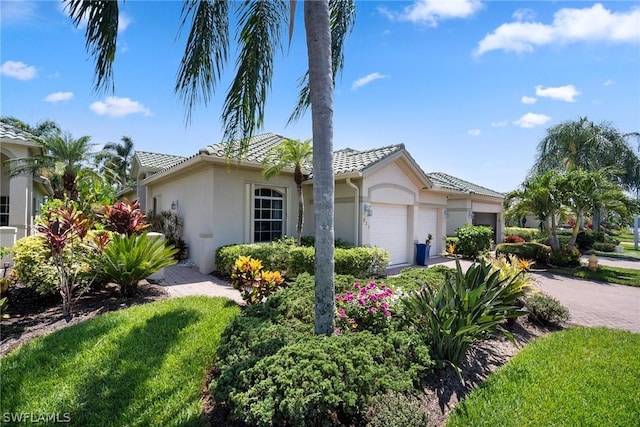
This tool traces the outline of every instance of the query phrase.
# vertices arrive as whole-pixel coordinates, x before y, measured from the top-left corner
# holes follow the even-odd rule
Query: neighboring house
[[[141,151],[135,151],[134,155],[131,161],[131,175],[136,180],[136,186],[128,188],[119,193],[118,197],[126,197],[131,200],[138,198],[141,204],[141,210],[147,211],[146,202],[145,186],[141,184],[146,178],[164,169],[172,166],[186,159],[186,157],[182,156],[171,155]],[[152,205],[149,210],[155,210]]]
[[[185,219],[183,237],[189,246],[189,256],[202,272],[208,273],[215,269],[214,254],[218,247],[229,244],[270,241],[280,236],[295,234],[298,204],[293,169],[285,170],[277,177],[267,181],[262,175],[262,161],[270,149],[284,140],[283,136],[270,133],[252,137],[246,156],[239,162],[226,159],[224,144],[210,145],[202,148],[197,155],[187,158],[157,155],[156,160],[176,161],[162,170],[138,181],[138,194],[143,196],[148,211],[174,210]],[[399,144],[365,151],[344,149],[334,152],[335,193],[335,237],[356,245],[385,247],[390,253],[392,264],[413,264],[415,255],[415,243],[424,241],[429,233],[433,235],[431,255],[442,253],[447,229],[446,211],[448,207],[448,197],[457,196],[460,191],[436,187],[403,146]],[[308,179],[303,185],[305,205],[304,235],[314,235],[313,172],[307,169]],[[135,171],[141,171],[145,156],[152,153],[135,154],[133,167]]]
[[[494,232],[494,242],[498,243],[504,240],[504,231],[503,204],[504,194],[500,193],[441,172],[435,172],[427,174],[436,189],[448,191],[446,215],[447,219],[447,236],[454,236],[457,229],[467,224],[490,226]]]
[[[34,136],[13,126],[0,122],[0,228],[0,246],[7,247],[13,246],[16,240],[31,234],[31,228],[34,216],[38,214],[39,208],[52,193],[50,186],[46,178],[35,176],[31,173],[23,173],[13,177],[9,176],[8,160],[20,158],[25,158],[35,155],[43,154],[44,148],[39,144]]]

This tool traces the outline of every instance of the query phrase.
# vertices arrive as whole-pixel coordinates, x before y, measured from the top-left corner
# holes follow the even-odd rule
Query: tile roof
[[[453,176],[440,172],[427,173],[427,175],[434,185],[434,188],[439,188],[461,192],[465,193],[504,199],[504,194],[495,191],[469,182]]]
[[[176,165],[186,159],[186,157],[182,156],[163,154],[135,150],[135,157],[140,165],[141,168],[157,171]]]
[[[21,142],[26,142],[32,144],[36,144],[36,138],[31,134],[27,132],[21,130],[11,125],[1,122],[0,123],[0,139],[16,141]]]
[[[266,134],[256,135],[249,139],[248,150],[243,157],[242,160],[250,162],[261,163],[271,148],[277,145],[287,138],[283,136],[272,133],[264,133]],[[215,155],[219,157],[226,158],[226,151],[228,144],[227,142],[222,142],[217,144],[209,145],[200,149],[199,154]]]
[[[334,174],[340,174],[354,172],[360,172],[377,163],[393,153],[404,149],[404,144],[399,144],[363,151],[359,151],[348,148],[334,152],[333,158]]]

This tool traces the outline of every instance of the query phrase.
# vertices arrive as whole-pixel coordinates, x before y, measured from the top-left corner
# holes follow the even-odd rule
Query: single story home
[[[282,235],[295,235],[298,204],[292,169],[286,169],[277,177],[267,180],[262,176],[262,161],[271,148],[283,141],[285,137],[271,133],[252,137],[245,157],[239,162],[230,161],[225,157],[225,143],[209,145],[199,150],[198,154],[186,158],[157,156],[155,160],[173,163],[168,166],[139,180],[138,193],[148,211],[174,210],[184,219],[183,239],[189,244],[189,257],[204,274],[215,270],[214,251],[225,244],[270,241]],[[335,237],[357,245],[383,247],[391,253],[391,264],[413,264],[415,255],[415,243],[423,243],[429,234],[433,235],[431,255],[442,253],[446,239],[449,198],[464,195],[460,190],[439,187],[419,166],[401,143],[364,151],[344,149],[334,152],[335,196]],[[312,170],[305,170],[307,178],[303,186],[305,208],[303,234],[314,235],[313,186]],[[134,156],[133,171],[143,171],[143,163],[152,152]]]
[[[11,125],[0,122],[0,247],[12,247],[16,240],[31,234],[33,219],[37,214],[40,206],[52,194],[51,187],[47,179],[30,173],[24,173],[11,177],[7,163],[11,159],[23,158],[43,154],[44,149],[34,136]]]

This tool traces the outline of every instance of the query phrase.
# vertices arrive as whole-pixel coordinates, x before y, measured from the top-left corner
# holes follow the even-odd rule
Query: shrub
[[[562,245],[559,249],[553,250],[551,251],[549,259],[549,264],[554,266],[561,267],[574,267],[580,265],[580,257],[581,255],[578,249],[574,247],[571,251],[566,245]]]
[[[616,247],[616,243],[602,242],[595,242],[592,247],[593,250],[603,252],[615,252]]]
[[[147,237],[146,233],[141,235],[124,236],[116,234],[111,242],[103,252],[103,273],[106,278],[120,285],[121,293],[125,296],[131,296],[135,295],[139,281],[165,267],[176,263],[174,256],[177,250],[171,247],[166,246],[163,239]]]
[[[527,314],[518,308],[517,301],[525,295],[524,291],[515,279],[507,280],[499,280],[499,271],[492,271],[492,266],[482,261],[469,267],[465,275],[460,267],[460,263],[456,261],[456,274],[448,276],[443,286],[435,292],[425,289],[403,299],[407,318],[425,338],[431,349],[434,360],[442,366],[447,363],[460,372],[459,366],[470,345],[476,340],[484,337],[497,328],[510,338],[509,333],[500,326],[505,320]]]
[[[454,248],[456,247],[458,242],[458,238],[457,237],[447,236],[445,242],[445,247],[447,251],[451,254],[453,254],[454,253],[449,251],[449,250],[452,246]]]
[[[347,249],[355,246],[351,243],[338,238],[334,240],[334,247],[338,248]],[[315,236],[302,236],[301,241],[302,246],[310,247],[314,247],[315,243]]]
[[[186,243],[182,238],[182,234],[184,223],[183,217],[172,211],[162,211],[158,214],[150,214],[147,219],[150,225],[148,230],[152,231],[162,233],[166,239],[168,243],[179,249],[176,255],[176,260],[184,260],[187,256],[187,247]]]
[[[374,335],[366,332],[329,337],[321,336],[308,336],[283,347],[274,354],[258,359],[254,365],[242,371],[235,380],[231,389],[219,387],[220,383],[214,380],[209,387],[218,402],[226,402],[229,406],[233,417],[250,425],[260,426],[283,425],[312,426],[336,424],[341,425],[353,425],[363,418],[374,395],[388,391],[407,391],[430,370],[431,364],[427,348],[405,333],[393,333],[386,335]]]
[[[528,260],[522,259],[512,254],[507,255],[499,255],[495,258],[488,258],[484,260],[490,265],[491,265],[492,271],[499,271],[499,280],[504,281],[504,280],[513,282],[511,284],[514,289],[522,290],[526,293],[529,293],[533,288],[533,281],[528,272],[531,263]]]
[[[437,290],[444,284],[446,275],[456,270],[441,265],[438,265],[427,268],[410,267],[403,270],[399,276],[386,278],[386,284],[396,289],[406,292],[416,291],[426,287],[432,290]]]
[[[140,201],[136,200],[132,202],[125,198],[124,201],[118,201],[111,206],[107,205],[104,206],[103,221],[107,229],[116,233],[129,236],[134,235],[138,235],[151,225],[147,223],[144,215],[140,209]]]
[[[356,282],[352,291],[348,291],[341,295],[336,296],[336,309],[337,313],[336,326],[336,333],[355,332],[367,330],[373,333],[378,333],[388,329],[392,308],[391,309],[393,290],[383,284],[379,284],[372,282],[366,285],[362,285]]]
[[[505,255],[514,255],[521,259],[534,260],[539,263],[546,264],[551,250],[549,246],[540,243],[532,242],[528,242],[524,243],[503,243],[496,246],[496,256]]]
[[[580,251],[585,251],[591,249],[593,245],[596,242],[597,234],[590,230],[585,230],[581,231],[577,234],[576,241],[576,245]],[[604,236],[603,239],[604,241]]]
[[[395,392],[387,392],[387,393],[375,396],[373,399],[366,416],[367,427],[423,427],[429,425],[429,418],[426,412],[422,408],[421,402],[419,398],[411,394]]]
[[[527,241],[523,238],[516,235],[509,235],[505,237],[505,243],[523,243]]]
[[[556,299],[546,294],[540,292],[529,295],[526,299],[525,305],[529,313],[527,318],[531,321],[543,325],[556,324],[568,321],[570,317],[569,314],[569,310]]]
[[[386,268],[390,261],[390,256],[387,250],[375,247],[356,247],[348,249],[335,248],[335,270],[336,274],[349,275],[365,278],[372,277],[384,277],[386,274]],[[313,273],[313,270],[306,272]]]
[[[509,227],[505,227],[505,235],[514,235],[522,238],[528,242],[532,241],[540,237],[540,231],[536,228]]]
[[[455,248],[457,254],[460,254],[465,257],[472,258],[488,253],[490,251],[492,242],[493,232],[491,228],[487,226],[475,226],[467,224],[456,231],[458,241]]]
[[[262,270],[262,261],[247,257],[240,256],[236,261],[232,270],[232,285],[241,292],[243,300],[248,304],[254,304],[262,301],[276,291],[282,288],[282,284],[284,280],[279,271],[274,272],[266,270]]]

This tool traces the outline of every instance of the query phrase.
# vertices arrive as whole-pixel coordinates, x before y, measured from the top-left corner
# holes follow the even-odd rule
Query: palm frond
[[[201,101],[206,105],[214,91],[227,60],[229,40],[228,5],[227,1],[203,0],[188,0],[183,4],[180,31],[184,28],[190,18],[191,20],[191,27],[184,54],[181,61],[174,90],[186,105],[185,121],[190,122],[193,109],[196,104]]]
[[[104,90],[114,91],[113,64],[115,57],[117,41],[119,14],[117,1],[65,0],[65,8],[74,23],[78,28],[86,19],[86,49],[95,59],[94,88],[97,92]]]

